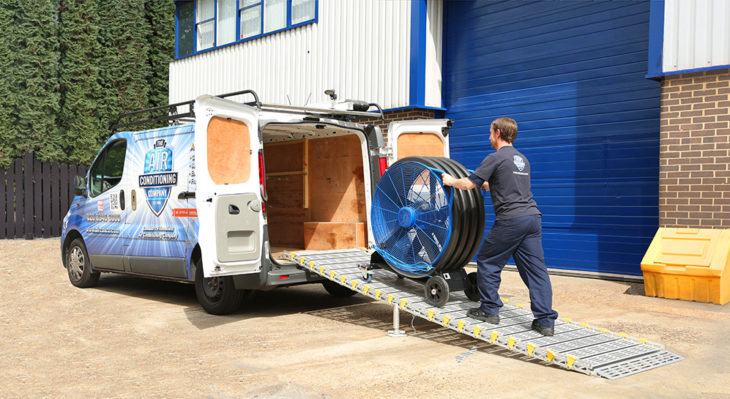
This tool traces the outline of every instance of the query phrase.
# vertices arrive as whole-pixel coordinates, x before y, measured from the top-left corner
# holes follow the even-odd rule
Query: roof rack
[[[114,123],[109,127],[113,131],[117,131],[129,127],[162,121],[167,121],[171,122],[188,118],[192,118],[195,116],[194,109],[195,100],[188,100],[190,101],[181,102],[167,105],[128,112],[120,114]],[[233,97],[231,96],[250,94],[255,100],[244,104],[255,106],[261,109],[261,103],[256,92],[252,90],[243,90],[219,95],[216,96],[220,98]],[[146,114],[153,114],[158,111],[163,111],[167,111],[167,115],[121,123],[125,119]],[[186,105],[189,107],[189,111],[184,113],[177,113],[177,107]]]
[[[384,114],[382,109],[377,103],[353,102],[355,106],[359,110],[343,110],[297,106],[274,104],[262,104],[260,108],[264,111],[285,112],[317,116],[319,115],[332,117],[336,119],[344,117],[346,119],[351,119],[347,117],[363,117],[370,118],[377,117],[377,114],[366,111],[371,107],[377,107],[379,115],[382,120],[385,120]]]
[[[376,108],[381,119],[386,120],[382,109],[378,104],[350,100],[356,110],[343,110],[272,104],[262,104],[256,92],[252,90],[243,90],[219,95],[215,97],[223,98],[241,95],[249,94],[254,98],[254,102],[247,102],[243,104],[257,107],[263,111],[292,113],[316,116],[325,116],[337,119],[350,120],[365,117],[370,118],[377,117],[377,114],[366,111],[372,107]],[[195,100],[188,101],[123,113],[119,115],[115,122],[109,127],[113,131],[118,131],[125,128],[162,121],[172,122],[195,117],[194,106]],[[122,123],[123,120],[147,114],[154,114],[159,111],[166,111],[167,115],[159,116]],[[188,105],[188,112],[178,114],[177,107]]]

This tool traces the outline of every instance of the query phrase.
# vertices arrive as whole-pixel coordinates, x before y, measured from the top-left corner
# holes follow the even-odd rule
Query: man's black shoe
[[[496,325],[499,324],[500,318],[498,314],[489,314],[483,311],[479,308],[473,308],[467,311],[467,316],[481,321]]]
[[[554,334],[554,328],[552,327],[548,327],[540,326],[538,323],[537,319],[534,319],[532,323],[531,329],[536,331],[538,332],[544,336],[553,336]]]

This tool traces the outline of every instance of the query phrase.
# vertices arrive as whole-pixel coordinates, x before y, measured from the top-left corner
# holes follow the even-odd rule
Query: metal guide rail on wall
[[[560,367],[590,375],[594,375],[610,379],[616,379],[680,361],[682,357],[665,350],[663,345],[640,338],[634,337],[566,319],[556,321],[554,337],[546,337],[531,329],[532,313],[520,304],[505,303],[500,313],[500,323],[495,325],[467,317],[465,311],[478,305],[466,298],[463,292],[454,292],[446,305],[441,308],[433,307],[425,302],[423,295],[423,285],[407,279],[401,279],[392,272],[379,269],[372,270],[372,282],[364,282],[360,265],[370,263],[370,252],[362,249],[323,251],[301,251],[290,253],[290,257],[303,268],[367,296],[458,332]]]

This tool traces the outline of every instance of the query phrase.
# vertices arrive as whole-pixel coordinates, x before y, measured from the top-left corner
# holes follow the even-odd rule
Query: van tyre
[[[99,282],[100,273],[92,270],[86,248],[82,239],[76,238],[70,244],[66,252],[66,266],[70,282],[75,286],[81,288],[87,288],[95,286]]]
[[[331,281],[327,280],[322,283],[322,284],[326,291],[331,295],[335,297],[349,297],[355,294],[356,292],[350,289]]]
[[[224,315],[232,313],[239,309],[243,301],[245,295],[245,291],[236,289],[234,285],[233,278],[229,276],[220,277],[204,278],[202,263],[199,258],[196,262],[195,290],[197,299],[205,311],[211,314],[218,315]]]

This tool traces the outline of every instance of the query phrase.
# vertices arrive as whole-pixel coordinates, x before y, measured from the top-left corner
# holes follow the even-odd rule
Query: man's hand
[[[449,174],[447,173],[443,173],[441,177],[442,177],[442,179],[443,185],[448,186],[453,186],[456,179]]]
[[[447,173],[442,173],[442,181],[445,186],[452,186],[456,188],[466,190],[475,188],[476,186],[471,180],[465,177],[465,178],[456,179],[452,176]]]

